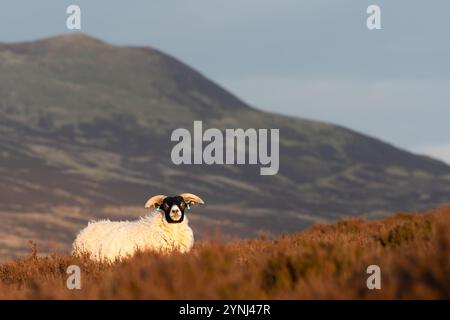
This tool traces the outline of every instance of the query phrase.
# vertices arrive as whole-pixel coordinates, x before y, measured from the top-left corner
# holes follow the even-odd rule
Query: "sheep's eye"
[[[180,208],[184,209],[186,205],[183,201],[182,203],[180,203],[179,207],[180,205]]]
[[[167,209],[169,207],[167,203],[164,203],[163,206],[164,209]]]

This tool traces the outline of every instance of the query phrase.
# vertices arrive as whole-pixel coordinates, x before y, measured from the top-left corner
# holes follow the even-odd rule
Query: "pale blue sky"
[[[450,8],[449,0],[418,1],[412,0],[339,0],[313,0],[309,1],[291,0],[158,0],[110,1],[102,0],[43,0],[39,1],[3,0],[0,4],[0,42],[12,42],[30,40],[69,32],[65,27],[66,7],[70,4],[79,4],[82,10],[82,32],[116,44],[147,45],[160,49],[187,63],[252,105],[262,109],[336,123],[377,137],[409,150],[430,154],[450,162]],[[369,31],[366,27],[366,8],[371,4],[379,4],[382,10],[382,31]]]

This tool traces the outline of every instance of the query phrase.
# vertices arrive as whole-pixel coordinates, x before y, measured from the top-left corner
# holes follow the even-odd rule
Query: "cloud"
[[[374,80],[341,77],[327,78],[292,76],[253,75],[234,79],[222,81],[226,87],[237,94],[255,105],[266,108],[280,108],[280,111],[296,113],[301,110],[310,109],[336,109],[344,111],[367,109],[409,110],[420,107],[428,106],[441,106],[446,99],[450,99],[450,94],[448,90],[450,82],[412,79]]]
[[[415,151],[418,153],[430,156],[437,159],[442,160],[449,164],[450,164],[450,142],[446,144],[428,145],[426,145],[417,147]]]
[[[450,108],[447,107],[450,100],[450,81],[407,79],[371,80],[346,77],[315,77],[256,75],[221,81],[227,88],[252,105],[259,108],[305,118],[317,119],[341,125],[376,137],[411,150],[418,145],[430,144],[436,141],[442,141],[442,137],[450,137],[450,129],[447,122],[450,117]]]

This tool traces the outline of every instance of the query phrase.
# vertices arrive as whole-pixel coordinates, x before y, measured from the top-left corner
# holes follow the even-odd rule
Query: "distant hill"
[[[34,238],[67,245],[73,238],[75,231],[90,218],[109,216],[120,218],[134,217],[145,213],[141,208],[149,196],[162,193],[171,194],[189,191],[201,195],[208,205],[192,212],[192,221],[199,235],[212,232],[219,226],[224,234],[251,238],[263,229],[275,234],[296,231],[316,221],[335,219],[344,215],[376,216],[399,210],[417,210],[450,202],[450,167],[440,161],[406,152],[376,139],[334,125],[264,112],[249,106],[196,71],[173,58],[151,48],[114,46],[84,35],[56,37],[28,43],[0,44],[0,210],[3,221],[0,232],[5,245],[1,250],[23,247],[23,239]],[[259,176],[259,166],[215,165],[211,166],[175,165],[170,161],[170,152],[175,143],[170,142],[170,134],[174,129],[182,127],[192,130],[193,120],[203,120],[204,127],[229,128],[280,128],[280,172],[274,176]]]

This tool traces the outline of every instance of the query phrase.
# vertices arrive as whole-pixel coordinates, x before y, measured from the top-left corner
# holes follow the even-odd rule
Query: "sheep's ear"
[[[184,198],[185,202],[189,205],[198,204],[204,204],[204,201],[199,197],[193,194],[189,193],[184,193],[180,195],[180,196]]]
[[[167,197],[164,195],[157,195],[152,197],[146,202],[145,207],[146,208],[157,207],[155,206],[161,205],[164,200]]]

